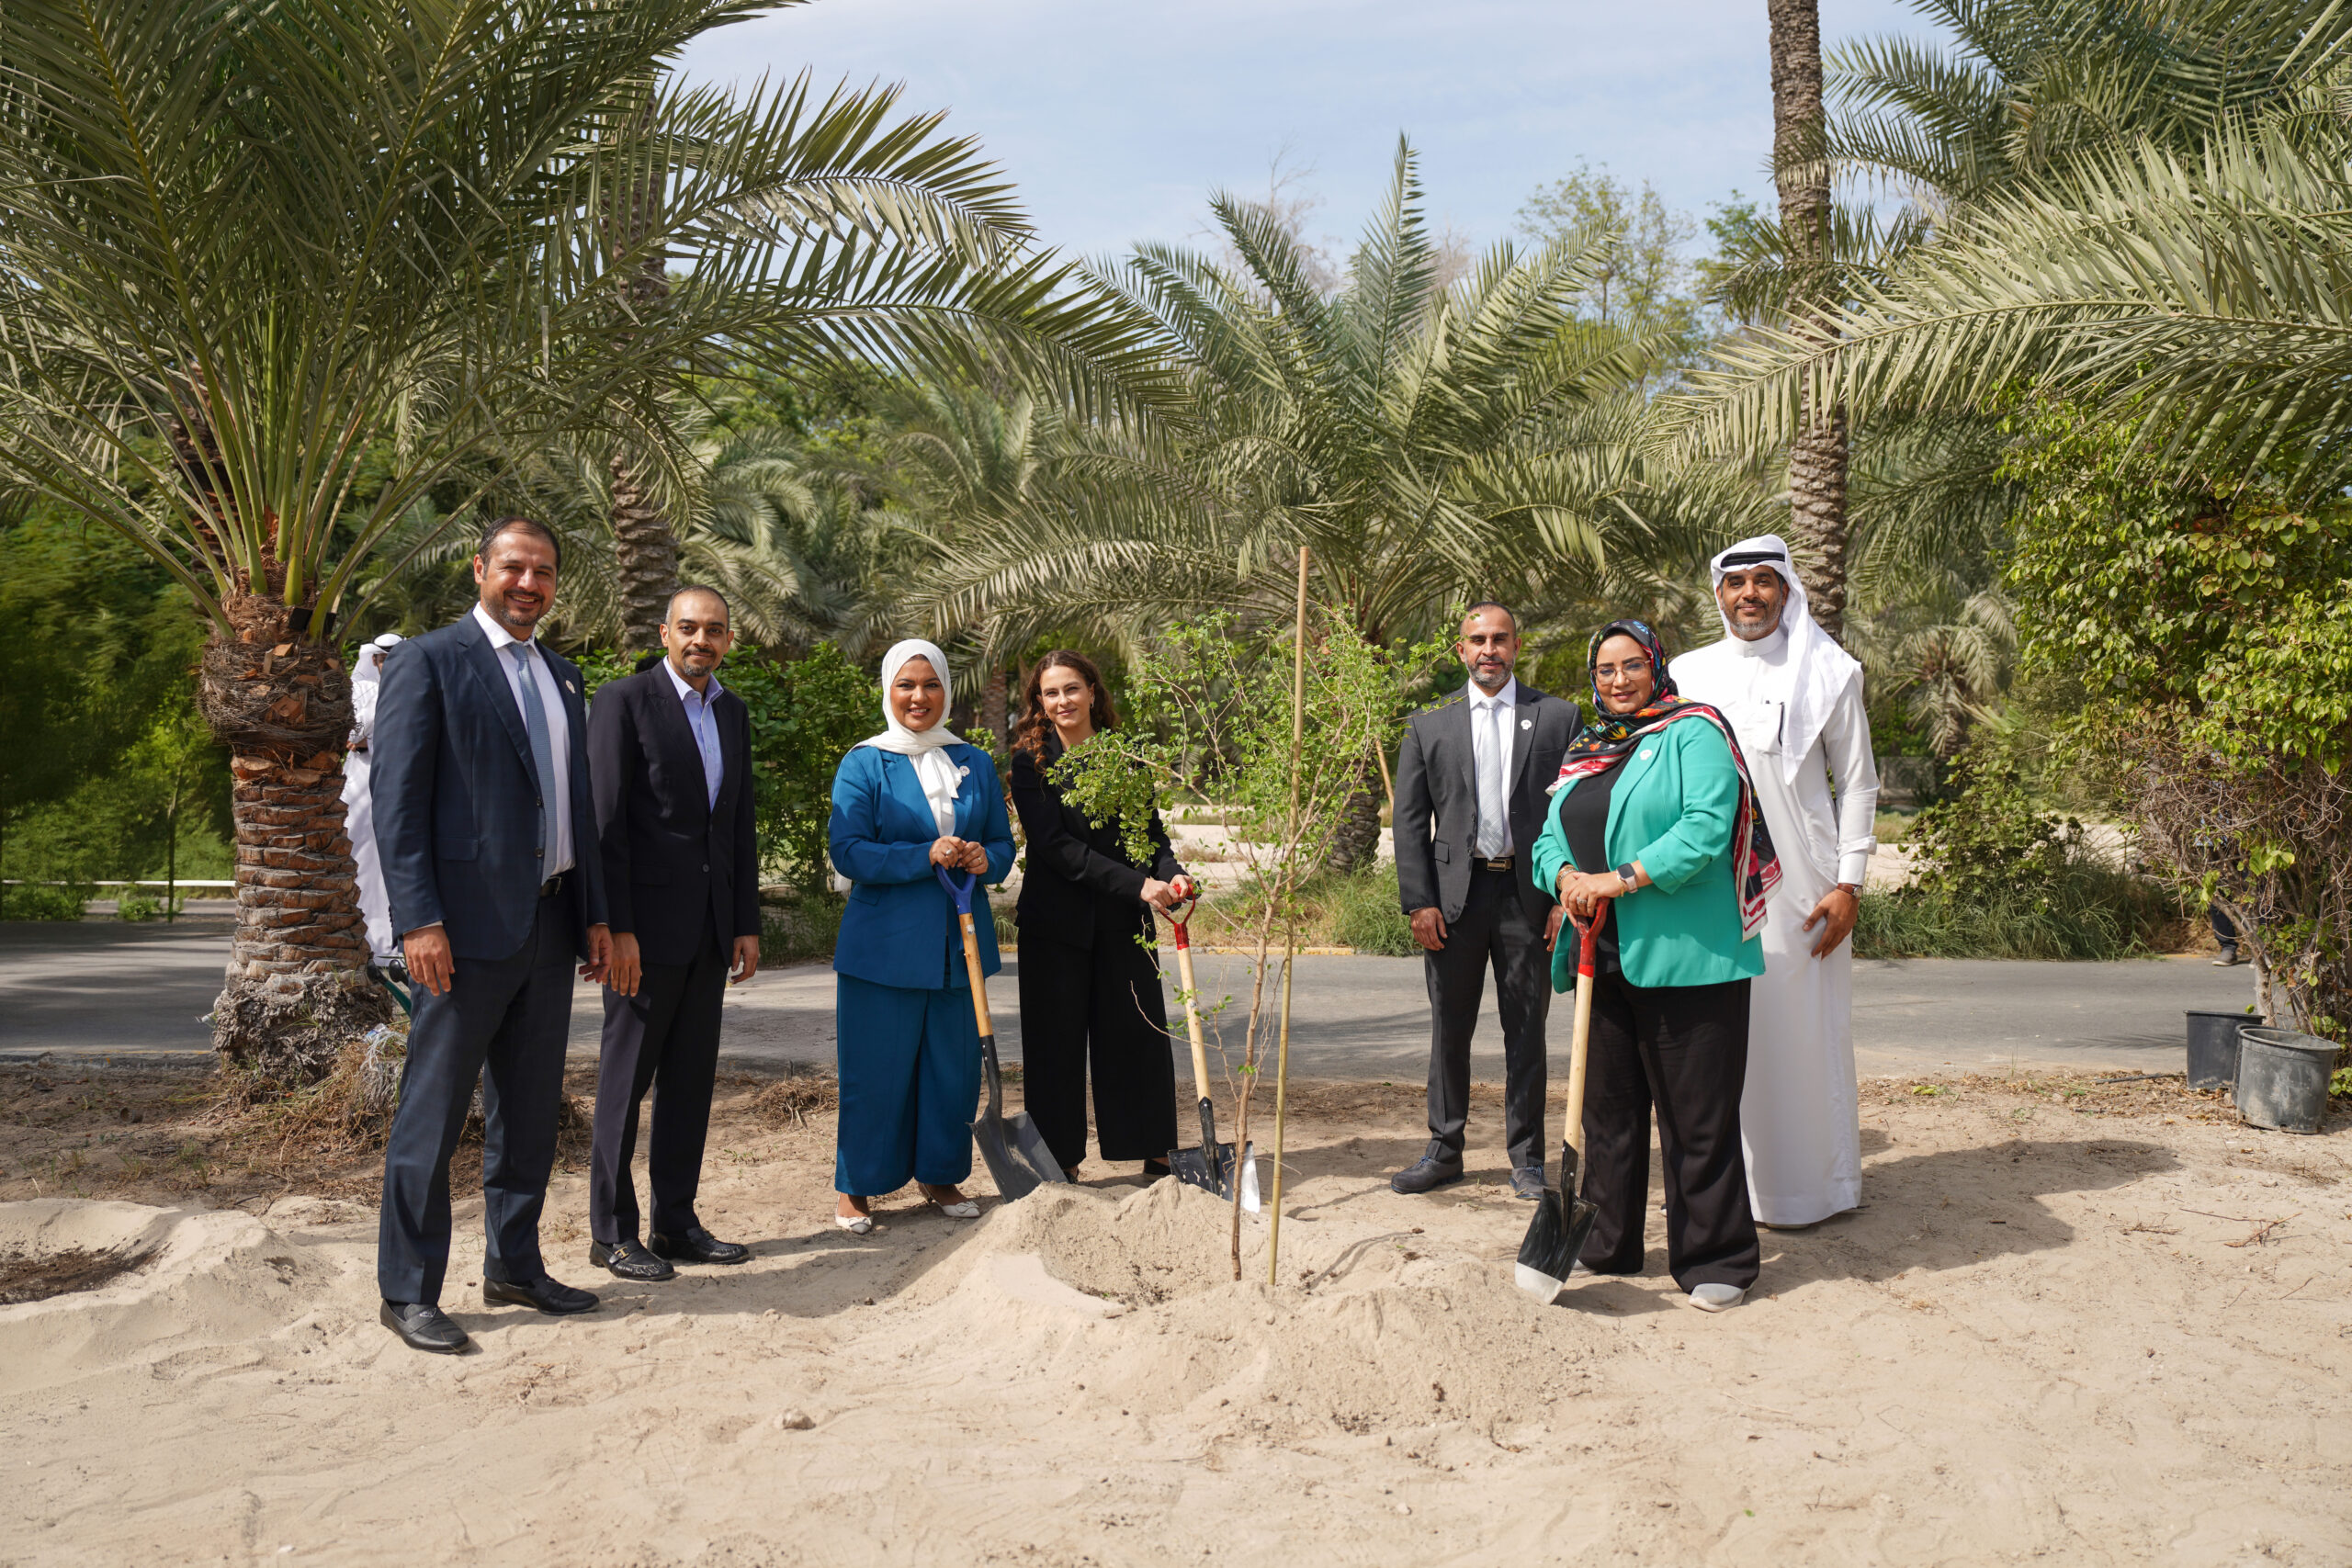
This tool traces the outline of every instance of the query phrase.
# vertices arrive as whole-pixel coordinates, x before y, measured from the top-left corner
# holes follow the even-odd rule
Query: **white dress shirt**
[[[535,640],[517,639],[477,603],[472,615],[488,637],[499,668],[504,673],[519,717],[524,716],[522,691],[514,660],[506,649],[519,644],[526,650],[529,666],[534,672],[547,726],[555,778],[541,782],[544,788],[552,789],[554,805],[554,840],[543,872],[548,877],[571,868],[575,863],[569,784],[569,734],[568,715],[560,683]]]
[[[1489,696],[1473,682],[1467,689],[1473,742],[1478,816],[1474,852],[1481,859],[1496,859],[1510,854],[1513,849],[1509,813],[1510,782],[1515,736],[1516,681],[1512,678],[1497,693]]]

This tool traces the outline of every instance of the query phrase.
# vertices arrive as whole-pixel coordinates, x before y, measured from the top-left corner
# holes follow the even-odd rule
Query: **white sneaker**
[[[1690,1292],[1689,1302],[1693,1306],[1705,1312],[1724,1312],[1738,1305],[1744,1301],[1745,1290],[1720,1283],[1703,1283]]]

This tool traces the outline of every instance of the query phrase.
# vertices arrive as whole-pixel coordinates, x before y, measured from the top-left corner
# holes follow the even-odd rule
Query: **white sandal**
[[[979,1209],[976,1201],[967,1199],[950,1203],[937,1203],[934,1200],[933,1204],[944,1217],[958,1220],[971,1220],[978,1218]]]
[[[837,1212],[834,1217],[837,1225],[850,1234],[862,1236],[871,1234],[874,1228],[874,1222],[870,1214],[843,1215]]]

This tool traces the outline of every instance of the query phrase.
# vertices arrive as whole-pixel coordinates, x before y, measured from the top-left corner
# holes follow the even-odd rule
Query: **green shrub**
[[[1422,951],[1411,935],[1410,922],[1402,911],[1395,866],[1390,863],[1332,880],[1329,892],[1331,933],[1338,943],[1354,948],[1358,953],[1391,956],[1411,956]]]
[[[126,888],[118,900],[118,919],[133,922],[142,922],[155,920],[162,912],[161,902],[155,897],[141,889]]]
[[[2181,919],[2178,904],[2163,888],[2147,880],[2093,862],[2076,860],[2032,889],[1984,885],[1966,897],[1943,887],[1915,886],[1863,897],[1853,941],[1856,956],[1867,958],[1922,957],[2105,961],[2170,948],[2178,941]]]
[[[95,890],[85,886],[62,886],[36,884],[23,884],[0,889],[0,918],[21,920],[80,920],[83,917],[83,906]]]
[[[846,901],[827,892],[799,896],[786,903],[765,905],[761,955],[763,964],[830,960],[833,954]]]
[[[1863,898],[1855,935],[1855,953],[1862,957],[1958,957],[2104,961],[2169,945],[2181,914],[2177,900],[2158,885],[2105,863],[2087,844],[2081,822],[2036,809],[2003,737],[1985,731],[1965,751],[1952,775],[1953,795],[1918,813],[1908,839],[1917,848],[1917,886]]]

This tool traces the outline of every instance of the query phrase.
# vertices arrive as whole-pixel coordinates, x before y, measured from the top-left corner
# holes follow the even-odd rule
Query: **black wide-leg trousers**
[[[1177,1144],[1173,1055],[1160,977],[1151,951],[1138,944],[1132,924],[1098,916],[1093,942],[1082,947],[1023,930],[1018,944],[1024,1105],[1057,1161],[1067,1169],[1080,1164],[1086,1153],[1086,1089],[1091,1067],[1095,1134],[1100,1155],[1106,1161],[1163,1159]]]
[[[1642,987],[1614,973],[1596,976],[1583,1120],[1586,1141],[1584,1194],[1600,1211],[1581,1259],[1595,1273],[1637,1274],[1644,1266],[1651,1115],[1655,1112],[1664,1165],[1669,1272],[1685,1292],[1705,1282],[1748,1289],[1758,1278],[1760,1254],[1746,1178],[1739,1118],[1747,1053],[1750,983],[1747,979],[1705,986]]]
[[[1543,922],[1530,916],[1518,892],[1521,861],[1508,871],[1475,867],[1461,917],[1449,922],[1442,950],[1422,953],[1432,1017],[1432,1046],[1429,1079],[1428,1119],[1431,1138],[1459,1157],[1465,1145],[1470,1082],[1470,1053],[1489,967],[1494,971],[1505,1058],[1504,1134],[1511,1167],[1541,1168],[1545,1164],[1544,1104],[1547,1078],[1545,1025],[1550,998],[1550,953],[1544,942]]]
[[[475,1083],[482,1081],[484,1112],[485,1280],[529,1285],[544,1276],[537,1229],[555,1156],[573,976],[572,913],[564,892],[538,899],[533,931],[517,953],[502,960],[456,957],[449,987],[437,998],[418,986],[398,1106],[388,1139],[379,1227],[379,1289],[387,1302],[438,1303],[452,1239],[449,1163],[469,1111]]]
[[[732,957],[706,914],[704,939],[688,964],[642,964],[639,989],[630,997],[606,987],[592,1155],[590,1199],[592,1239],[606,1245],[639,1240],[640,1213],[632,1172],[641,1103],[649,1089],[655,1091],[648,1157],[652,1231],[673,1238],[700,1224],[695,1209],[713,1097],[725,987]]]

